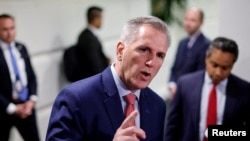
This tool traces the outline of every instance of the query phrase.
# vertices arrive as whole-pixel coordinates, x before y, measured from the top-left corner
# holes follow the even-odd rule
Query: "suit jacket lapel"
[[[185,58],[188,47],[187,46],[189,40],[188,39],[187,37],[183,42],[183,43],[180,48],[180,53],[176,55],[179,55],[175,58],[179,61],[176,62],[178,63],[177,66],[179,66],[184,65],[182,63]]]
[[[205,74],[204,70],[195,80],[196,84],[193,85],[193,87],[190,87],[191,92],[189,97],[193,104],[192,107],[192,120],[193,126],[194,128],[192,129],[197,129],[197,130],[193,132],[196,132],[198,135],[199,123],[200,122],[196,122],[200,120],[200,112],[201,98],[202,90],[204,79],[204,72]]]
[[[228,122],[228,117],[232,117],[233,111],[235,111],[234,109],[238,104],[237,100],[236,102],[234,96],[233,97],[234,93],[235,93],[238,94],[235,92],[234,91],[234,89],[235,85],[233,84],[232,83],[231,77],[228,78],[228,83],[226,87],[226,99],[224,112],[223,117],[223,124],[227,124]]]
[[[3,73],[8,75],[7,76],[6,79],[7,77],[6,82],[7,84],[8,80],[11,85],[11,80],[8,66],[5,58],[1,47],[0,45],[0,64],[2,65],[0,65],[2,68],[1,69],[6,72]]]
[[[115,131],[119,128],[124,119],[124,116],[121,103],[120,97],[116,86],[114,81],[113,76],[112,76],[110,67],[108,67],[102,74],[103,77],[102,82],[104,87],[104,91],[107,95],[104,100],[104,104],[108,115],[114,130]]]
[[[200,45],[203,42],[203,38],[205,37],[203,35],[201,32],[200,35],[199,34],[195,42],[194,42],[193,47],[191,49],[195,51],[197,51],[197,48],[200,48],[201,46]],[[198,50],[199,50],[199,49]]]
[[[151,112],[150,104],[151,104],[147,96],[146,92],[142,89],[141,92],[139,102],[140,118],[140,126],[146,133],[150,133],[150,125],[149,123],[153,121]]]
[[[24,51],[24,46],[20,44],[16,43],[15,42],[15,46],[16,48],[19,52],[21,56],[21,58],[23,58],[26,65],[26,57],[27,55]]]

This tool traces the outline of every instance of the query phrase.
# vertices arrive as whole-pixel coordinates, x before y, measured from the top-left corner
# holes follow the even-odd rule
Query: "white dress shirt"
[[[9,44],[6,43],[2,41],[0,41],[0,46],[3,52],[4,57],[6,61],[9,71],[9,72],[11,79],[13,89],[12,90],[12,95],[13,99],[17,99],[18,98],[18,94],[15,89],[16,76],[15,74],[11,60],[10,52],[8,48]],[[17,65],[20,76],[20,81],[21,81],[23,86],[27,87],[27,78],[25,64],[24,60],[21,55],[16,46],[14,42],[13,41],[10,45],[12,48],[13,54],[16,60]],[[15,112],[16,108],[15,104],[11,103],[10,103],[7,108],[6,111],[8,114],[12,114]],[[38,97],[34,94],[31,94],[30,99],[34,101],[37,101]]]
[[[139,107],[138,103],[140,96],[140,89],[135,91],[136,92],[131,92],[124,84],[119,77],[114,67],[115,64],[112,64],[111,67],[111,71],[117,87],[119,94],[123,110],[124,114],[125,112],[125,108],[127,104],[125,98],[124,100],[124,96],[128,95],[128,94],[132,93],[136,95],[135,108],[136,110],[137,108],[139,112]],[[138,116],[136,118],[135,123],[137,127],[140,127],[140,114],[138,114]]]
[[[201,99],[200,112],[199,133],[200,141],[203,141],[205,130],[206,132],[207,117],[207,113],[209,97],[212,87],[213,86],[212,81],[209,76],[207,72],[206,71],[205,76],[204,83],[202,88]],[[221,125],[223,121],[224,110],[226,98],[226,88],[228,80],[229,79],[226,79],[222,81],[216,86],[217,105],[217,125]]]
[[[91,25],[87,25],[89,26],[87,27],[94,35],[95,36],[96,36],[98,40],[100,39],[100,35],[99,30],[95,27]]]

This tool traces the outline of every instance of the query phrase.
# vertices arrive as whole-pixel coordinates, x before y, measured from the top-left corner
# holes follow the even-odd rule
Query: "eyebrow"
[[[222,67],[231,67],[233,65],[221,65],[216,62],[212,60],[210,62],[217,65],[217,66]]]

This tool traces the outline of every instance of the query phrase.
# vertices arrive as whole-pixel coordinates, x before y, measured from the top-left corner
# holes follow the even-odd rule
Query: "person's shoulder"
[[[78,103],[79,104],[83,104],[89,101],[93,100],[98,99],[98,95],[95,89],[99,89],[97,88],[98,78],[99,80],[98,76],[95,76],[91,77],[74,82],[62,88],[56,97],[55,102],[58,103],[64,102],[74,104]]]
[[[91,33],[91,30],[90,29],[86,27],[82,32],[83,33]]]
[[[185,44],[188,39],[188,37],[183,37],[185,38],[181,38],[178,44],[178,49],[182,48],[182,46],[183,48]]]
[[[153,103],[158,103],[160,105],[165,105],[165,102],[163,98],[158,94],[150,88],[149,87],[145,87],[147,88],[142,89],[142,94],[143,94],[149,99],[151,99],[149,100],[155,102]]]
[[[233,74],[232,73],[229,77],[229,83],[233,83],[239,85],[237,86],[246,87],[250,88],[250,82],[247,81],[242,78],[240,78],[240,77]]]
[[[56,97],[54,101],[54,105],[67,105],[67,108],[74,110],[79,106],[86,107],[86,103],[100,98],[97,97],[97,92],[94,90],[96,86],[95,85],[97,84],[93,83],[94,78],[95,80],[96,78],[95,82],[98,78],[98,76],[95,77],[92,77],[80,80],[72,83],[68,85],[61,89],[61,90]],[[90,82],[89,84],[87,83]]]
[[[206,44],[210,44],[211,40],[210,38],[205,35],[205,34],[201,32],[200,36],[202,37],[204,43]]]
[[[86,28],[80,33],[79,37],[80,39],[87,38],[85,39],[92,38],[93,38],[94,34],[89,30],[91,29]]]
[[[63,88],[61,92],[62,93],[67,92],[65,93],[70,93],[74,95],[80,96],[84,96],[84,97],[93,95],[94,91],[98,89],[100,89],[101,85],[100,80],[101,82],[101,74],[96,74],[96,75],[86,78],[79,80],[68,85]]]
[[[185,74],[179,77],[178,81],[181,82],[182,82],[185,81],[183,82],[192,81],[203,78],[205,73],[205,71],[203,70],[198,70],[200,71],[196,71],[191,73]]]
[[[184,43],[187,39],[188,41],[188,37],[184,37],[180,39],[179,43]]]
[[[91,31],[87,28],[86,28],[82,29],[82,30],[79,35],[79,37],[85,35],[89,33]]]
[[[23,43],[19,41],[15,41],[15,43],[16,47],[21,48],[26,48],[26,45]]]
[[[19,41],[15,41],[15,46],[16,46],[18,50],[23,51],[27,53],[28,51],[28,50],[25,44]]]

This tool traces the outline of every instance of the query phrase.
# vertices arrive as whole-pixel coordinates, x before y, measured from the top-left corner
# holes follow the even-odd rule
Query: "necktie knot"
[[[8,50],[12,51],[12,47],[9,43],[8,48]]]
[[[134,94],[129,94],[125,96],[125,99],[128,104],[130,104],[134,105],[136,97]]]
[[[217,85],[218,84],[212,84],[212,88],[215,89]]]
[[[210,93],[210,99],[211,97],[211,96],[216,98],[216,86],[218,85],[214,84],[213,83]]]

